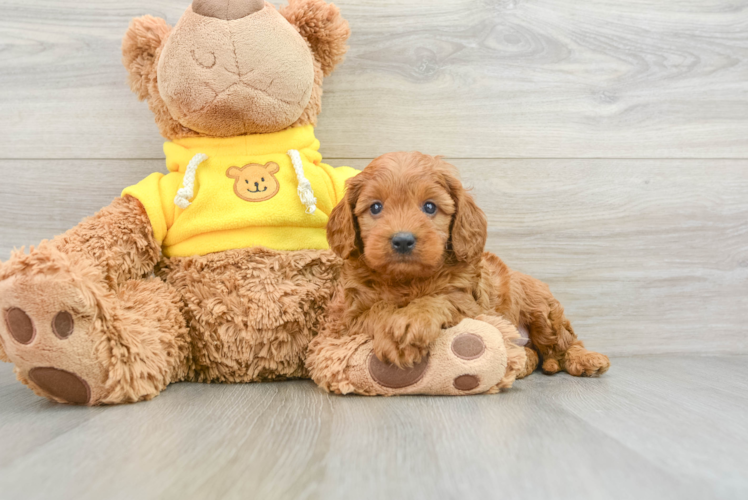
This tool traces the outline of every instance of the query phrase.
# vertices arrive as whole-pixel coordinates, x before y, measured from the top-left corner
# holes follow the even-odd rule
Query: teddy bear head
[[[161,18],[145,16],[133,20],[123,41],[123,62],[129,74],[130,87],[141,100],[147,99],[162,135],[168,139],[199,136],[224,137],[280,131],[292,126],[314,124],[321,109],[322,81],[343,58],[350,30],[336,6],[321,0],[289,0],[289,4],[279,10],[263,0],[194,0],[173,29]]]

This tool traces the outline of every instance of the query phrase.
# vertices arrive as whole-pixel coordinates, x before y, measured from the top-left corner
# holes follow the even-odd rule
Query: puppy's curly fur
[[[487,219],[459,179],[456,168],[439,158],[415,152],[386,154],[376,159],[360,174],[348,181],[346,198],[332,212],[327,229],[331,249],[344,260],[341,282],[345,301],[343,324],[348,333],[363,332],[373,337],[374,352],[380,359],[404,367],[419,362],[443,328],[452,327],[465,318],[475,318],[483,314],[503,316],[515,325],[524,325],[529,330],[531,345],[527,353],[528,365],[518,376],[525,376],[536,368],[539,353],[543,360],[542,370],[549,374],[564,370],[575,376],[598,376],[608,369],[610,360],[604,355],[586,350],[576,336],[560,304],[542,281],[509,269],[497,256],[484,251],[487,235]],[[395,235],[405,236],[405,243],[392,242]]]

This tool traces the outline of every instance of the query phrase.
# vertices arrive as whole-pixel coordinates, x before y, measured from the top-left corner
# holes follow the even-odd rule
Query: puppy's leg
[[[585,349],[582,341],[578,339],[569,321],[564,314],[564,309],[545,283],[530,276],[508,269],[502,262],[496,258],[489,260],[494,282],[498,287],[501,298],[498,312],[527,326],[533,347],[538,350],[543,360],[542,369],[544,373],[551,375],[563,370],[575,376],[593,377],[604,374],[611,365],[607,356]],[[532,354],[528,353],[528,365],[532,363]],[[532,370],[528,366],[523,375],[529,374]]]
[[[531,345],[527,347],[527,364],[523,373],[517,375],[519,379],[532,372],[537,365],[537,353],[543,358],[542,369],[545,374],[552,374],[565,370],[574,376],[597,376],[607,371],[610,365],[608,358],[604,355],[586,350],[575,334],[570,323],[564,314],[563,308],[551,293],[546,284],[532,277],[509,269],[503,261],[493,254],[486,252],[483,259],[484,271],[481,289],[484,296],[490,296],[490,307],[517,325],[523,325],[528,329]]]
[[[543,359],[542,369],[547,375],[563,370],[575,376],[599,376],[608,370],[610,362],[607,356],[585,349],[583,343],[577,337],[569,321],[565,316],[563,308],[551,293],[546,284],[529,276],[514,272],[512,278],[517,280],[522,291],[521,295],[520,316],[529,328],[531,342],[539,351]]]

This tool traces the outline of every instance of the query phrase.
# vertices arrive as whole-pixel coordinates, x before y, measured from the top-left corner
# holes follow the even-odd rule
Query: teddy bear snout
[[[200,15],[225,20],[233,20],[240,19],[259,11],[264,8],[264,0],[193,0],[192,5],[193,12]]]

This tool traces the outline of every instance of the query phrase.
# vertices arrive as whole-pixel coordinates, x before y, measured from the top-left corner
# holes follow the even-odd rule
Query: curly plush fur
[[[532,346],[544,359],[543,370],[550,374],[564,369],[573,375],[592,376],[604,373],[610,365],[606,356],[586,350],[576,336],[560,305],[544,283],[508,268],[497,256],[483,251],[487,235],[487,219],[458,179],[456,169],[439,158],[417,153],[392,153],[377,158],[359,175],[349,180],[346,199],[334,209],[328,227],[328,236],[332,249],[345,260],[341,280],[345,301],[341,331],[367,333],[374,338],[374,351],[380,359],[402,366],[410,366],[420,361],[444,328],[455,326],[463,319],[486,315],[501,315],[516,325],[524,325],[529,329]],[[415,242],[410,252],[398,252],[393,245],[393,236],[404,233],[411,234]],[[531,353],[528,366],[516,371],[522,377],[533,370],[539,358]]]
[[[308,376],[304,364],[308,344],[326,317],[326,307],[330,303],[340,271],[340,260],[329,250],[314,250],[282,252],[259,247],[211,254],[202,257],[170,258],[160,264],[158,274],[182,297],[181,310],[189,326],[193,353],[188,376],[190,380],[205,382],[250,382],[304,377]]]

